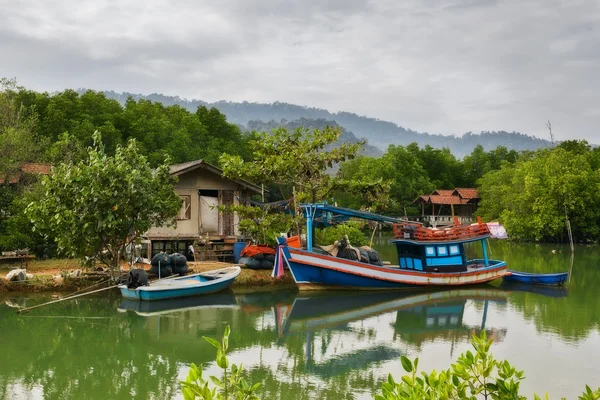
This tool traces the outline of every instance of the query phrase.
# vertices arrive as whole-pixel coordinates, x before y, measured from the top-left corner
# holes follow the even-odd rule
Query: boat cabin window
[[[399,264],[400,268],[419,270],[423,270],[423,258],[424,260],[423,248],[422,246],[406,244],[402,244],[397,246],[398,253],[399,259]]]
[[[422,257],[422,247],[417,245],[403,245],[398,247],[398,251],[399,255],[411,256]]]
[[[462,244],[436,244],[434,245],[426,246],[425,271],[442,272],[459,272],[467,270],[464,258],[462,254],[463,252]]]

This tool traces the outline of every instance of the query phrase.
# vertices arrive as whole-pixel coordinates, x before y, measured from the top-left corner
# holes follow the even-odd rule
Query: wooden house
[[[174,191],[179,195],[182,201],[182,205],[178,215],[176,227],[153,227],[145,235],[150,248],[150,257],[161,251],[172,252],[179,252],[186,255],[190,260],[194,258],[194,254],[190,250],[190,246],[194,246],[196,252],[208,251],[216,257],[230,255],[238,234],[239,216],[235,213],[228,213],[220,212],[216,207],[224,205],[234,205],[246,203],[252,195],[261,193],[261,188],[249,182],[242,180],[233,180],[225,178],[222,170],[202,160],[197,160],[171,166],[170,173],[178,178]]]

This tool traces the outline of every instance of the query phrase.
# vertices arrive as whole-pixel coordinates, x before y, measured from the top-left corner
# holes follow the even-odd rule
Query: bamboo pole
[[[47,305],[48,305],[64,301],[73,299],[74,298],[85,296],[93,293],[97,293],[103,291],[115,288],[120,285],[118,284],[116,285],[111,286],[104,288],[98,289],[90,292],[74,295],[69,297],[56,300],[29,307],[24,308],[20,308],[17,312],[17,313],[28,312],[33,309]]]
[[[82,289],[80,289],[61,298],[64,299],[65,299],[77,294],[81,292],[84,292],[94,287],[99,286],[103,284],[107,283],[110,281],[110,277],[109,279],[105,280],[102,281],[89,286]]]
[[[121,283],[104,288],[99,289],[89,292],[82,293],[69,295],[66,297],[37,305],[31,307],[21,308],[16,313],[28,312],[33,309],[47,305],[53,304],[64,301],[69,300],[91,294],[111,289],[118,287]],[[171,279],[176,277],[179,275],[175,274],[164,279]],[[93,286],[97,286],[99,284],[96,284],[89,287],[81,290],[86,290]],[[156,282],[157,280],[148,282],[151,283]],[[102,283],[108,282],[107,280]],[[159,268],[159,274],[160,272],[160,266]]]
[[[572,276],[572,273],[574,261],[574,252],[571,252],[570,259],[569,273],[568,277],[567,284],[569,284]]]
[[[373,233],[372,233],[370,242],[369,247],[373,248],[373,244],[374,236],[379,224],[377,221],[375,224],[374,230],[373,228]]]

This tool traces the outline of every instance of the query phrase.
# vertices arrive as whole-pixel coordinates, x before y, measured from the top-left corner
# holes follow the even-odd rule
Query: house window
[[[181,208],[178,214],[177,219],[180,220],[187,220],[191,219],[191,196],[189,195],[180,195],[179,197],[181,198],[182,202]]]

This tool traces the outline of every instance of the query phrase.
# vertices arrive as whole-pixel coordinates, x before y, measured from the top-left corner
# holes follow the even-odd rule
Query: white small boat
[[[139,286],[135,288],[130,288],[125,284],[117,286],[121,291],[123,298],[134,300],[145,300],[152,301],[201,295],[213,293],[229,288],[235,279],[241,273],[241,267],[233,266],[222,269],[169,279],[160,279],[157,281],[151,282],[149,286]]]

